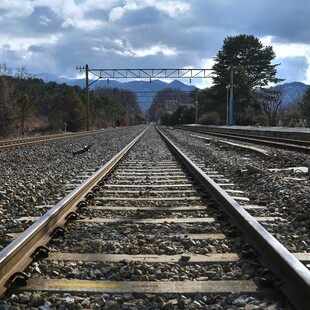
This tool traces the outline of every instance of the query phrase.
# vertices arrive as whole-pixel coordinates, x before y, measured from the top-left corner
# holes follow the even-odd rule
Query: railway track
[[[80,132],[72,133],[55,134],[53,135],[40,136],[25,138],[16,139],[4,140],[0,140],[0,151],[22,147],[47,142],[62,140],[74,138],[79,138],[90,135],[93,135],[97,133],[103,133],[102,129],[97,131]],[[117,130],[124,130],[124,128],[120,128]]]
[[[256,302],[278,302],[288,306],[278,295],[280,288],[296,308],[303,309],[309,304],[310,275],[308,269],[296,258],[304,259],[300,253],[291,254],[256,221],[271,222],[280,220],[272,217],[251,217],[245,210],[250,211],[260,207],[247,205],[247,200],[236,191],[231,190],[229,182],[215,171],[208,170],[208,177],[183,154],[167,142],[172,151],[159,146],[162,141],[152,127],[145,134],[138,137],[121,152],[39,219],[28,217],[18,219],[30,223],[37,221],[0,253],[0,293],[9,295],[13,292],[69,292],[73,294],[83,294],[79,298],[85,302],[85,294],[105,293],[106,306],[115,302],[129,309],[142,294],[145,308],[165,307],[170,310],[193,306],[201,307],[218,302],[234,305]],[[14,280],[24,282],[22,286],[9,286]],[[234,200],[227,194],[234,194]]]
[[[254,134],[250,131],[247,133],[234,132],[234,130],[230,130],[228,133],[228,130],[223,131],[223,130],[215,128],[210,128],[202,126],[188,126],[178,126],[177,128],[194,132],[199,133],[205,134],[221,138],[236,140],[248,143],[255,144],[263,145],[271,147],[278,148],[300,152],[308,154],[310,153],[310,141],[301,138],[297,139],[291,139],[280,137],[276,137]]]

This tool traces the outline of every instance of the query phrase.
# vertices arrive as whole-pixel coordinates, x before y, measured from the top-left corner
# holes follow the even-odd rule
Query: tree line
[[[158,91],[148,111],[149,120],[152,122],[159,122],[164,125],[170,125],[172,126],[181,123],[194,123],[194,106],[192,101],[190,97],[190,92],[184,91],[168,88]]]
[[[233,88],[234,109],[233,114],[234,123],[238,125],[252,125],[273,126],[278,125],[281,119],[283,125],[300,125],[310,127],[310,87],[304,95],[286,108],[283,104],[283,92],[280,88],[270,87],[270,84],[276,84],[284,80],[277,77],[277,68],[280,64],[272,64],[275,54],[271,46],[263,46],[259,39],[251,35],[242,34],[225,38],[221,49],[214,58],[212,86],[201,90],[196,90],[190,93],[167,89],[157,93],[148,112],[150,121],[160,122],[166,125],[173,125],[185,123],[194,123],[198,114],[198,123],[218,125],[226,124],[229,114],[226,109],[229,105],[231,88]],[[5,63],[0,65],[0,137],[23,135],[28,132],[43,132],[78,131],[86,129],[86,118],[87,100],[85,90],[78,86],[72,86],[51,82],[47,83],[28,72],[25,67],[19,68],[15,74]],[[89,92],[89,120],[91,129],[95,129],[113,126],[133,125],[142,123],[146,120],[140,109],[135,93],[115,88],[104,89],[96,88]],[[233,84],[230,77],[233,76]]]
[[[230,116],[229,110],[230,102],[231,86],[233,89],[233,99],[234,105],[233,116],[234,124],[241,125],[251,125],[274,126],[278,125],[281,119],[283,125],[297,125],[310,126],[310,88],[306,91],[305,95],[289,105],[289,107],[284,107],[283,102],[284,93],[281,88],[270,87],[270,85],[275,85],[284,80],[277,77],[277,67],[281,64],[273,64],[272,62],[276,56],[273,50],[272,46],[263,46],[259,39],[251,35],[242,34],[225,38],[221,49],[214,58],[213,73],[213,83],[211,87],[200,90],[193,91],[189,96],[193,102],[198,102],[198,107],[199,123],[217,125],[226,124]],[[157,102],[154,102],[150,109],[151,113],[154,115],[162,114],[161,121],[164,124],[173,125],[177,122],[180,123],[193,120],[193,107],[187,107],[183,105],[178,109],[173,112],[169,111],[162,112]]]
[[[80,131],[86,129],[86,94],[85,90],[78,86],[70,86],[66,84],[58,84],[54,82],[47,83],[27,72],[25,67],[19,68],[14,75],[11,69],[5,64],[0,64],[0,137],[7,137],[21,135],[30,132],[45,132]],[[89,95],[90,125],[90,129],[95,129],[104,128],[108,126],[115,126],[134,125],[139,124],[145,121],[134,93],[117,89],[102,89],[98,88],[90,91]]]

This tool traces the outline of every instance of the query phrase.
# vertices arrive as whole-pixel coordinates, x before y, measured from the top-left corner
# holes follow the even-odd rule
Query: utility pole
[[[230,120],[229,125],[232,126],[234,125],[234,114],[233,116],[234,111],[234,107],[233,94],[233,67],[231,64],[230,71],[230,114],[229,112]]]
[[[89,83],[88,74],[89,70],[88,65],[87,63],[85,67],[86,79],[86,130],[89,131],[89,122],[90,113],[89,102]]]
[[[127,126],[129,126],[129,116],[128,105],[128,101],[126,101],[126,112]]]
[[[195,113],[195,124],[199,123],[198,122],[198,93],[199,91],[197,87],[196,98]]]
[[[228,127],[229,123],[229,93],[230,85],[227,85],[226,88],[226,124]]]
[[[86,100],[86,131],[89,131],[90,127],[90,111],[89,86],[95,82],[93,82],[89,83],[89,74],[90,70],[88,64],[86,64],[84,68],[84,66],[76,66],[76,69],[81,71],[84,70],[85,70],[86,79],[85,77],[86,85],[86,94],[85,92]]]
[[[117,109],[116,105],[116,101],[115,96],[116,92],[116,88],[114,88],[113,91],[113,98],[114,114],[114,126],[116,129],[117,125],[117,119],[116,114],[117,116],[116,107]]]

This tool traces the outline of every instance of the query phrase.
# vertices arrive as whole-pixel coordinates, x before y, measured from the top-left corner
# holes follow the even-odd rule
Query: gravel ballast
[[[209,167],[216,170],[235,184],[235,190],[240,190],[244,191],[244,195],[249,198],[248,204],[263,206],[266,208],[259,210],[249,212],[256,216],[276,216],[281,218],[281,220],[269,223],[262,223],[262,225],[292,252],[310,252],[310,179],[308,174],[300,170],[295,171],[291,170],[270,171],[267,169],[280,169],[292,167],[302,167],[307,165],[309,159],[307,155],[299,153],[266,147],[258,146],[268,152],[268,156],[264,156],[258,153],[242,149],[230,148],[215,141],[208,143],[189,132],[181,130],[174,130],[170,128],[164,128],[163,130],[172,141],[177,145],[194,161],[202,167],[206,172]],[[245,168],[251,166],[259,169],[257,171]],[[232,141],[236,144],[241,142]]]
[[[9,233],[19,233],[25,230],[29,224],[14,220],[22,216],[41,216],[44,210],[34,207],[42,205],[53,205],[67,195],[69,191],[66,185],[76,184],[80,183],[86,178],[85,171],[90,175],[109,160],[143,130],[146,126],[134,126],[136,127],[121,128],[105,130],[99,133],[79,138],[73,138],[51,142],[46,142],[27,147],[18,148],[0,152],[0,172],[1,176],[0,183],[0,250],[4,248],[11,239],[5,235]],[[84,146],[91,146],[88,151],[74,156],[73,153],[84,148]]]
[[[14,220],[21,216],[39,216],[44,212],[35,206],[54,204],[67,194],[69,187],[82,181],[86,168],[89,175],[106,162],[146,127],[136,127],[109,131],[102,134],[84,138],[55,142],[0,153],[1,170],[4,180],[0,195],[0,209],[1,215],[0,230],[0,246],[4,247],[10,239],[8,233],[21,232],[31,224]],[[211,168],[235,182],[235,190],[242,190],[252,203],[266,206],[268,210],[258,211],[257,216],[281,216],[285,221],[278,223],[267,223],[263,224],[282,242],[293,243],[304,249],[309,239],[309,227],[303,233],[297,229],[287,242],[287,230],[291,231],[292,223],[298,224],[302,221],[309,225],[308,218],[296,218],[300,197],[306,206],[309,202],[309,180],[304,181],[303,186],[291,180],[282,181],[283,176],[292,176],[291,172],[270,173],[262,174],[244,172],[245,165],[250,164],[262,169],[279,167],[275,158],[279,159],[282,155],[276,151],[272,159],[265,159],[255,155],[219,147],[218,145],[207,145],[203,140],[192,137],[190,133],[164,128],[165,132],[187,155],[204,169]],[[0,309],[100,309],[270,309],[292,309],[286,304],[234,293],[225,296],[197,294],[188,295],[174,294],[164,294],[160,296],[153,294],[101,294],[39,293],[35,292],[12,295],[7,299],[0,301]],[[178,280],[188,279],[198,281],[208,277],[212,279],[220,276],[228,278],[238,275],[243,279],[253,276],[252,266],[235,263],[227,265],[226,270],[219,270],[218,265],[201,266],[199,271],[195,266],[185,267],[179,264],[167,266],[151,263],[147,266],[138,262],[102,263],[69,262],[70,268],[64,271],[68,264],[60,261],[51,262],[54,266],[52,271],[46,265],[46,261],[31,264],[32,274],[46,273],[51,279],[59,275],[84,279],[126,280],[142,280],[147,281],[170,280],[178,273]],[[126,229],[120,225],[115,225],[115,239],[106,244],[110,248],[103,248],[103,252],[115,253],[115,248],[121,249],[121,253],[130,253],[131,244],[137,253],[146,248],[142,238],[137,238],[136,232],[147,230],[149,235],[156,234],[155,227],[149,224],[133,225],[132,232],[128,233],[128,247],[120,248],[117,231]],[[154,242],[155,246],[150,247],[150,253],[167,254],[175,254],[185,245],[182,238],[176,237],[162,249],[159,240],[148,240],[148,243]],[[144,150],[131,156],[131,160],[138,160],[148,153],[156,160],[170,159],[170,155],[159,148],[155,142],[150,146],[145,143]],[[162,238],[174,231],[180,233],[188,231],[206,233],[204,227],[189,224],[185,227],[177,224],[163,224]],[[305,158],[301,155],[283,159],[282,164],[300,164]],[[61,240],[54,239],[54,246],[63,250],[75,251],[73,245],[67,245]],[[202,254],[213,253],[213,248],[206,250],[202,241],[191,241],[197,243]],[[92,143],[88,152],[73,156],[72,152]],[[226,239],[229,248],[223,248],[222,252],[235,251],[238,246]],[[105,242],[104,237],[93,240],[93,245],[97,247],[100,242]],[[150,141],[156,134],[152,128],[147,134]],[[97,211],[97,215],[110,217],[109,212]],[[210,226],[210,232],[218,232],[216,224]],[[95,225],[90,225],[86,232],[91,234],[91,229],[97,229]],[[96,225],[103,235],[106,228]],[[84,251],[90,252],[92,244],[88,244]],[[218,249],[220,243],[214,240],[214,248]],[[68,229],[74,228],[75,223],[70,223]],[[300,173],[295,173],[294,177],[301,177]],[[291,205],[286,203],[287,199],[292,200]],[[290,216],[284,211],[290,208]],[[172,213],[164,216],[179,216]],[[292,212],[292,205],[297,210]]]

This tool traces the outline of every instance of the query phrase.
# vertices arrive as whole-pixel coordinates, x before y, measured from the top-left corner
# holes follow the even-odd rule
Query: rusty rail
[[[79,186],[65,197],[50,210],[46,213],[36,222],[26,230],[4,249],[0,253],[0,296],[2,296],[9,287],[11,279],[25,270],[30,263],[32,262],[34,254],[37,249],[47,244],[52,237],[55,230],[60,227],[69,219],[70,215],[77,210],[79,203],[83,202],[87,193],[91,191],[103,177],[105,177],[117,163],[135,144],[143,135],[148,128],[147,128],[142,132],[136,138],[125,147],[109,161]]]
[[[266,146],[279,148],[292,150],[297,152],[310,153],[310,140],[303,140],[291,139],[261,135],[255,135],[249,130],[247,134],[238,132],[237,130],[223,131],[219,129],[214,128],[210,128],[202,126],[190,126],[182,125],[175,128],[180,129],[210,135],[217,137],[221,137],[231,139],[242,141],[249,143],[264,145]]]
[[[307,309],[310,304],[310,271],[297,259],[277,240],[260,224],[246,211],[219,186],[209,177],[179,149],[157,128],[159,132],[173,153],[182,161],[195,177],[207,190],[219,204],[224,212],[229,216],[229,221],[241,231],[243,239],[253,245],[258,254],[258,258],[262,263],[266,267],[278,277],[278,286],[297,309]]]
[[[88,131],[84,132],[68,133],[58,134],[42,136],[25,138],[20,139],[4,140],[0,140],[0,151],[15,148],[21,147],[47,142],[61,140],[73,138],[77,138],[85,136],[102,133],[105,132],[101,130],[97,130],[95,131]],[[126,129],[124,128],[126,127],[122,128],[118,128],[118,130]]]

